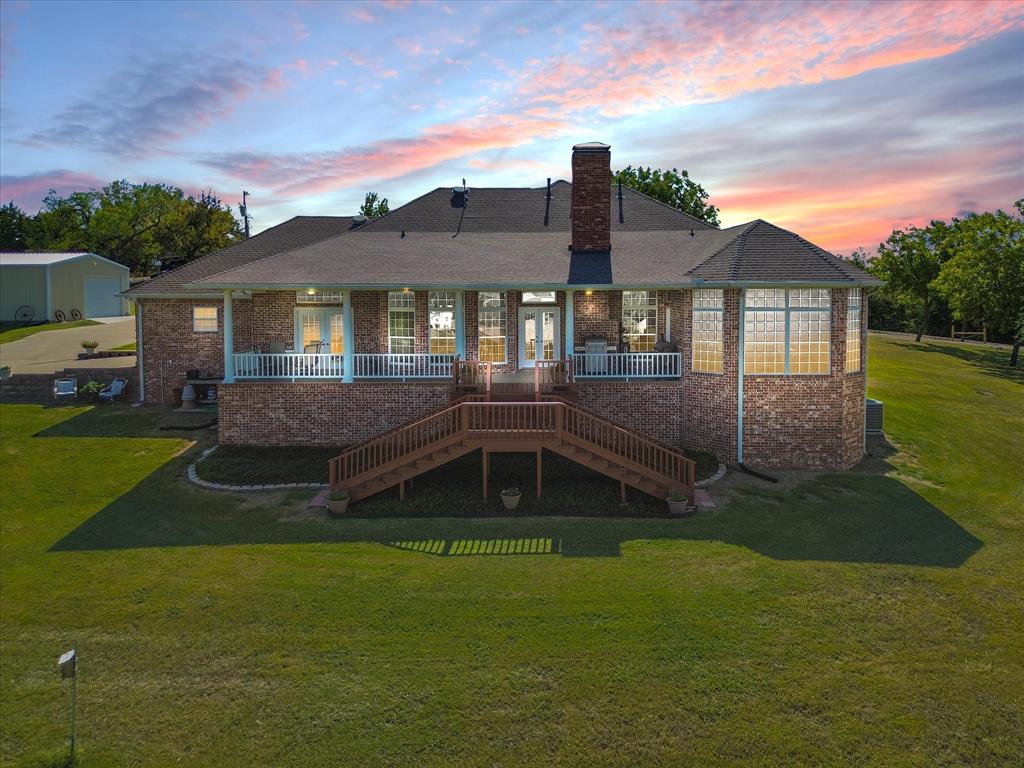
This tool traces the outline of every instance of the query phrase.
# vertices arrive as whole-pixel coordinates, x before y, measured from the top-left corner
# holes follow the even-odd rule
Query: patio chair
[[[54,399],[59,401],[65,399],[73,399],[77,398],[77,379],[73,378],[63,378],[54,380],[53,389],[53,393]]]
[[[303,376],[315,376],[320,364],[319,358],[314,358],[313,360],[303,365]],[[319,341],[306,344],[303,349],[303,355],[317,355],[321,354],[323,342]]]
[[[113,402],[116,398],[123,397],[129,380],[119,377],[114,379],[109,386],[100,391],[98,396],[101,402]]]

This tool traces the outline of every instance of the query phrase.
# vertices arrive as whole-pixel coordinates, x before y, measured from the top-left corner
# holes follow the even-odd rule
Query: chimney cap
[[[573,146],[573,152],[594,153],[608,153],[610,150],[610,145],[599,142],[584,142]]]

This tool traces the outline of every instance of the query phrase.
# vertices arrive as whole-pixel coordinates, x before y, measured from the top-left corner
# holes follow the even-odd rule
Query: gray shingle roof
[[[127,295],[143,297],[196,292],[196,287],[185,287],[190,283],[221,272],[339,235],[349,230],[352,224],[352,217],[330,216],[297,216],[247,239],[162,274],[131,289]]]
[[[452,206],[451,188],[437,188],[366,225],[366,231],[410,231],[454,233],[458,229],[461,217],[461,232],[545,232],[570,230],[570,201],[572,185],[561,179],[551,184],[551,200],[548,208],[545,188],[470,188],[465,209]],[[613,186],[611,199],[612,231],[629,231],[711,229],[709,224],[626,187],[622,188],[621,218],[617,187]],[[544,223],[546,209],[549,223]]]

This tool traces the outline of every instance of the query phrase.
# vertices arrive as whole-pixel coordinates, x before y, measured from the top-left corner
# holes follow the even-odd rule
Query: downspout
[[[575,349],[574,340],[574,290],[565,290],[565,349],[563,355],[565,359],[571,359]]]
[[[455,307],[454,311],[455,333],[456,354],[463,362],[466,358],[465,331],[465,296],[464,291],[455,291]]]
[[[738,384],[737,415],[737,464],[743,466],[743,411],[744,383],[745,311],[745,290],[740,290],[739,300],[738,359]]]
[[[136,345],[138,388],[138,401],[140,404],[145,402],[145,397],[143,345],[143,303],[136,299]]]

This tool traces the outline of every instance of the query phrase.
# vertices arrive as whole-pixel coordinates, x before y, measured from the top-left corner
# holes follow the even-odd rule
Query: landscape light
[[[74,644],[72,649],[62,654],[59,658],[57,664],[62,679],[72,678],[70,726],[70,763],[75,764],[75,744],[76,740],[75,727],[76,701],[77,675],[77,648]]]

